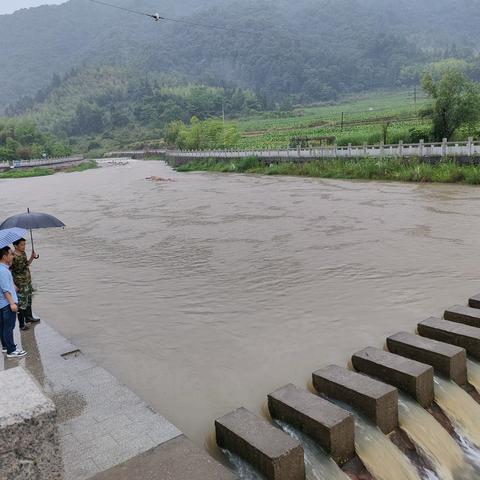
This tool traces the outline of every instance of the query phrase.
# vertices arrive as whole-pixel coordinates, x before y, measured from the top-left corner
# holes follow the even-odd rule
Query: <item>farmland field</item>
[[[292,138],[296,137],[312,139],[310,143],[321,142],[321,137],[329,137],[330,144],[335,141],[338,145],[355,144],[376,144],[384,139],[384,128],[387,128],[387,143],[398,143],[399,140],[416,142],[421,137],[428,136],[430,122],[429,118],[420,118],[418,112],[429,105],[430,101],[418,88],[416,92],[412,89],[392,92],[380,92],[344,97],[339,103],[296,108],[289,112],[265,114],[239,119],[235,121],[242,136],[237,148],[245,149],[252,148],[285,148],[290,146]]]

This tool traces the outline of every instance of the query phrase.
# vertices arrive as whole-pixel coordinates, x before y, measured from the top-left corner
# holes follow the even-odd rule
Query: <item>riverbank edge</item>
[[[324,159],[310,160],[303,162],[280,162],[268,163],[256,157],[250,157],[241,159],[205,159],[177,164],[173,162],[168,162],[177,172],[187,172],[204,171],[224,173],[239,173],[309,177],[333,179],[388,181],[415,183],[459,183],[475,185],[480,184],[480,164],[474,163],[459,162],[453,158],[442,159],[437,162],[429,162],[416,158],[375,158],[369,157],[350,159]]]
[[[71,173],[80,172],[96,168],[98,168],[98,164],[96,160],[91,159],[87,159],[80,164],[73,166],[61,166],[57,168],[51,167],[36,167],[24,169],[12,169],[4,172],[0,172],[0,179],[10,179],[25,178],[45,176],[53,175],[53,174],[61,172],[66,173]]]
[[[15,366],[22,366],[35,380],[40,389],[55,404],[58,434],[63,458],[65,480],[84,480],[103,479],[114,480],[135,478],[142,464],[150,466],[155,478],[169,478],[173,470],[179,480],[203,480],[207,478],[218,480],[234,480],[235,476],[231,471],[216,461],[205,451],[197,446],[171,422],[150,406],[131,389],[98,364],[48,323],[44,321],[31,326],[29,331],[19,333],[22,345],[29,353],[25,360],[0,359],[0,371],[9,369]],[[0,469],[1,479],[3,470],[4,464]],[[146,472],[143,478],[150,479]]]

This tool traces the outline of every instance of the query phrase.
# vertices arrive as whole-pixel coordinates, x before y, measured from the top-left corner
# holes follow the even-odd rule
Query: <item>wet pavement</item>
[[[58,419],[66,480],[84,480],[151,450],[173,439],[186,440],[175,426],[153,410],[135,394],[105,370],[87,358],[81,351],[43,322],[20,334],[16,330],[17,340],[29,354],[22,360],[0,358],[0,369],[8,369],[20,365],[30,371],[46,393],[55,403],[58,413]]]

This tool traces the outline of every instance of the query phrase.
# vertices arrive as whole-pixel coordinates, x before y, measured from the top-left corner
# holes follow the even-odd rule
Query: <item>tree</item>
[[[432,119],[433,136],[436,141],[440,141],[444,138],[450,139],[458,128],[463,125],[472,125],[480,119],[480,95],[478,85],[470,80],[462,73],[457,70],[448,70],[443,74],[439,80],[434,80],[431,74],[424,75],[422,82],[422,86],[426,93],[433,98]]]

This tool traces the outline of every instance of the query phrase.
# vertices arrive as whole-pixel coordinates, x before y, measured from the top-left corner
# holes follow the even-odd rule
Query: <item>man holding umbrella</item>
[[[32,310],[32,298],[33,290],[30,271],[29,267],[38,257],[33,250],[29,259],[25,253],[26,241],[23,237],[13,242],[15,249],[12,264],[10,269],[12,273],[14,282],[17,288],[18,304],[18,314],[19,326],[21,330],[28,330],[27,322],[37,322],[41,319],[34,317]]]
[[[14,342],[14,331],[16,320],[16,314],[18,309],[17,304],[18,300],[14,284],[12,275],[9,269],[13,259],[13,253],[9,246],[0,248],[0,339],[2,346],[2,352],[7,354],[7,358],[21,358],[28,354],[24,350],[19,350]]]

